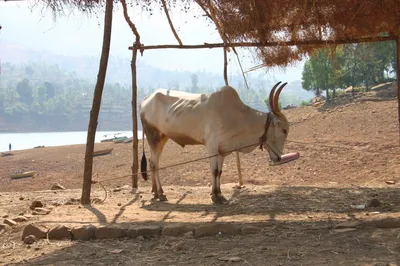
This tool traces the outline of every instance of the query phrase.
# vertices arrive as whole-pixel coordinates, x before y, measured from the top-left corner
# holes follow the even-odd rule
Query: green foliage
[[[349,86],[360,86],[365,87],[367,92],[374,85],[391,80],[390,76],[395,70],[396,63],[395,60],[395,44],[392,40],[387,42],[352,44],[347,44],[342,46],[338,46],[335,50],[325,49],[321,49],[314,53],[304,65],[302,75],[302,86],[304,90],[313,91],[317,96],[324,90],[326,93],[327,101],[329,101],[338,95],[335,90],[339,88],[344,89]]]

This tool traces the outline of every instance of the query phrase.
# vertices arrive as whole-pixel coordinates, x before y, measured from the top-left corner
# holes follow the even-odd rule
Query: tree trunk
[[[93,100],[92,104],[92,108],[90,112],[90,118],[88,128],[86,148],[85,156],[84,171],[83,183],[81,201],[82,204],[90,204],[90,200],[92,177],[93,155],[95,136],[96,131],[97,127],[102,95],[104,85],[106,76],[109,54],[111,38],[112,24],[113,0],[107,0],[106,5],[104,23],[103,44],[98,73],[96,86],[95,87]]]
[[[329,90],[327,87],[326,92],[326,102],[330,103]]]
[[[132,177],[131,175],[132,183],[132,188],[138,189],[138,171],[139,167],[138,158],[138,134],[137,136],[138,131],[137,106],[137,75],[136,71],[137,51],[137,47],[135,44],[132,53],[131,67],[132,77],[132,99],[131,103],[132,107],[132,127],[133,133],[132,142],[133,162],[131,170],[132,170]],[[142,139],[142,145],[144,145],[144,139]]]
[[[396,41],[396,69],[397,89],[398,107],[398,112],[399,130],[399,135],[400,133],[400,80],[399,82],[400,76],[400,35],[398,35]]]

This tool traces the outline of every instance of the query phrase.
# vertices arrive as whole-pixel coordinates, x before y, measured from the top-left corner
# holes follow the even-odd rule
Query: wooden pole
[[[388,41],[396,39],[396,36],[390,35],[391,36],[367,37],[353,38],[338,40],[322,40],[300,41],[293,41],[271,42],[267,42],[263,43],[259,42],[255,42],[219,43],[207,43],[196,45],[173,45],[169,44],[161,45],[143,45],[140,50],[165,49],[206,49],[230,47],[263,47],[286,46],[305,46],[309,45],[316,46],[335,45],[353,43],[378,42]],[[133,46],[128,49],[132,50]]]
[[[132,129],[133,133],[132,142],[133,160],[132,168],[132,177],[131,175],[132,183],[132,188],[137,189],[138,187],[138,175],[137,175],[139,167],[138,156],[138,137],[137,132],[138,134],[137,111],[137,73],[136,69],[137,53],[138,50],[135,44],[132,53],[131,67],[132,77],[132,99],[131,103],[132,107]],[[143,144],[144,146],[144,141]]]
[[[396,71],[397,89],[398,107],[398,112],[399,130],[399,143],[400,141],[400,79],[399,81],[400,77],[400,34],[398,34],[396,40]]]
[[[100,108],[102,96],[106,75],[110,48],[112,24],[113,0],[107,0],[106,5],[104,23],[103,44],[98,73],[90,115],[87,136],[86,150],[85,154],[84,171],[83,183],[81,199],[81,204],[90,204],[90,200],[92,177],[93,155],[95,136]]]
[[[140,35],[135,25],[129,17],[127,10],[127,5],[125,0],[120,0],[123,8],[123,14],[125,19],[127,23],[131,29],[134,35],[136,40],[133,46],[132,58],[131,63],[132,85],[132,98],[131,102],[132,108],[132,128],[133,134],[132,141],[133,161],[131,169],[132,171],[131,179],[132,181],[132,188],[137,190],[138,186],[138,171],[139,167],[138,158],[138,138],[137,134],[138,130],[137,119],[137,75],[136,69],[137,53],[138,49],[141,45],[140,40]]]

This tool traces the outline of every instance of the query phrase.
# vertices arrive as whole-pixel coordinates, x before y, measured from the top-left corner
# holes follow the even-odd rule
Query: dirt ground
[[[101,225],[113,223],[121,225],[189,223],[231,222],[246,224],[262,224],[263,230],[256,235],[218,236],[197,238],[191,237],[153,237],[142,239],[99,240],[91,241],[53,241],[43,240],[28,246],[21,242],[21,231],[28,221],[17,226],[0,236],[0,265],[7,265],[157,265],[232,265],[400,265],[400,228],[365,228],[344,232],[332,230],[333,225],[350,220],[366,220],[390,217],[400,217],[399,171],[400,151],[396,100],[367,94],[355,99],[345,98],[340,104],[320,107],[303,107],[283,111],[292,124],[285,152],[299,151],[301,156],[298,160],[280,166],[269,167],[267,154],[258,149],[250,154],[240,155],[245,188],[235,189],[238,180],[235,156],[230,154],[225,160],[222,177],[222,191],[230,203],[223,206],[213,206],[210,196],[210,168],[207,160],[166,169],[159,172],[168,202],[152,202],[150,182],[139,179],[139,190],[133,194],[130,190],[112,191],[119,186],[130,185],[132,154],[130,144],[97,143],[95,149],[114,147],[113,154],[94,158],[94,172],[98,173],[97,180],[116,179],[102,183],[108,191],[106,201],[87,207],[76,204],[65,205],[71,198],[80,199],[85,145],[79,145],[15,151],[13,156],[0,157],[0,216],[12,217],[30,212],[28,205],[38,199],[54,207],[50,215],[35,216],[29,221],[51,225],[62,224],[70,226],[89,224]],[[200,146],[188,146],[183,148],[169,141],[161,158],[161,167],[206,156],[205,149]],[[33,170],[37,173],[34,178],[11,180],[8,172],[19,170]],[[105,194],[100,185],[94,184],[93,198],[103,199]],[[380,206],[355,209],[355,205],[367,204],[375,198],[381,202]],[[67,190],[54,192],[50,190],[53,183],[61,183]],[[149,157],[147,143],[145,148]]]

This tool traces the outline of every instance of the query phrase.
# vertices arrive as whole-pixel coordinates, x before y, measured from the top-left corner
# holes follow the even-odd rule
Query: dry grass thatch
[[[170,8],[179,2],[186,11],[190,12],[189,8],[191,3],[196,2],[204,11],[208,17],[216,26],[224,42],[236,42],[240,41],[255,42],[276,42],[299,41],[303,42],[319,40],[344,40],[367,37],[376,37],[384,35],[392,35],[396,36],[399,32],[400,22],[400,0],[365,0],[361,1],[347,0],[301,0],[297,1],[289,0],[194,0],[130,0],[127,6],[140,7],[150,12],[156,7],[163,9],[163,2]],[[257,54],[266,66],[283,66],[300,59],[305,55],[311,53],[319,45],[314,44],[299,47],[294,46],[256,47]],[[105,1],[97,0],[35,0],[41,2],[45,2],[56,11],[62,10],[63,6],[74,6],[83,11],[88,10],[104,5]]]

